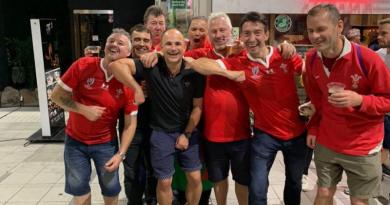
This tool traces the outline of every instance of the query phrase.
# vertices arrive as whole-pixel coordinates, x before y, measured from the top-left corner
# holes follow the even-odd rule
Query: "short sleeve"
[[[65,90],[69,92],[72,92],[76,87],[77,89],[79,79],[80,79],[80,64],[81,59],[75,61],[64,74],[60,79],[58,83],[58,85],[62,87]]]
[[[235,57],[231,57],[217,60],[216,61],[221,68],[228,70],[239,70],[241,69],[233,65],[241,65],[239,58],[239,56],[233,56]]]
[[[195,87],[194,98],[202,98],[204,93],[205,85],[205,76],[202,75],[198,73],[194,73],[195,77]]]
[[[125,91],[125,97],[126,99],[125,108],[124,110],[126,115],[137,115],[138,111],[138,106],[134,104],[134,92],[130,89],[126,87],[124,87]]]

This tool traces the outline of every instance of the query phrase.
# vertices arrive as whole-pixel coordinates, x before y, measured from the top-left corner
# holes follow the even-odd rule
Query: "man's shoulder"
[[[101,59],[98,57],[81,57],[83,58],[79,58],[76,62],[77,65],[80,70],[87,70],[96,69],[100,67],[100,63]]]

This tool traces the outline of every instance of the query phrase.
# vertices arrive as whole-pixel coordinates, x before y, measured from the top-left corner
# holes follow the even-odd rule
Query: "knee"
[[[188,183],[192,186],[201,186],[201,175],[200,171],[195,171],[187,174],[187,179]]]
[[[158,185],[160,189],[161,190],[165,190],[163,191],[170,190],[171,190],[172,179],[161,179],[158,181]]]
[[[317,197],[324,198],[332,198],[334,194],[334,192],[332,188],[329,188],[319,187],[317,193]]]

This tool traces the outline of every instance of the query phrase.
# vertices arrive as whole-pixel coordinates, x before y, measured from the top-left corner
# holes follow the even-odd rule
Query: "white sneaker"
[[[308,175],[303,175],[302,178],[302,191],[307,192],[305,191],[310,191],[311,189],[309,183]]]

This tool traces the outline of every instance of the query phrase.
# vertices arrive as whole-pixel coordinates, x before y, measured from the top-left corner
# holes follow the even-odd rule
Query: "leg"
[[[91,172],[91,164],[89,155],[87,145],[81,143],[66,136],[65,137],[64,159],[65,167],[65,192],[74,196],[74,203],[77,205],[91,205],[91,199],[90,188],[89,184]]]
[[[236,195],[239,205],[247,205],[248,203],[248,199],[249,195],[248,190],[248,186],[239,184],[240,183],[235,182],[235,191]]]
[[[339,164],[339,163],[336,159],[340,157],[340,155],[324,147],[319,144],[317,144],[314,150],[314,161],[316,165],[316,169],[318,178],[318,187],[317,194],[315,200],[315,205],[329,205],[333,204],[333,197],[335,193],[337,184],[341,180],[343,169]]]
[[[202,189],[201,177],[201,173],[200,171],[202,166],[200,161],[199,142],[199,133],[195,131],[192,135],[189,141],[189,146],[186,150],[178,152],[178,160],[179,164],[184,172],[186,173],[187,183],[186,195],[188,204],[191,205],[198,205]]]
[[[286,205],[299,205],[301,201],[302,176],[304,171],[304,168],[306,163],[306,159],[305,159],[308,149],[306,145],[306,137],[305,139],[306,132],[300,136],[291,140],[283,142],[283,146],[282,151],[284,159],[285,167],[285,174],[286,178],[284,190],[284,201]]]
[[[89,193],[87,194],[86,194],[82,196],[74,196],[73,201],[75,205],[91,205],[91,194]]]
[[[229,156],[226,154],[225,149],[228,143],[218,143],[207,141],[204,142],[205,148],[205,160],[208,173],[209,180],[214,183],[214,191],[216,199],[218,205],[226,205],[227,194],[228,190],[228,179],[227,179],[229,171],[230,164],[229,160]]]
[[[145,185],[141,183],[140,178],[140,167],[143,162],[143,155],[141,149],[141,145],[143,134],[142,136],[141,130],[137,129],[135,133],[134,137],[130,145],[126,154],[126,158],[123,162],[124,172],[124,183],[125,193],[128,201],[127,204],[130,205],[142,205],[142,197]]]
[[[214,191],[216,199],[218,205],[226,205],[227,194],[228,190],[228,180],[226,177],[224,180],[214,183]]]
[[[196,170],[198,171],[186,172],[187,184],[186,193],[186,197],[188,204],[189,205],[198,205],[199,203],[202,190],[201,175],[200,170]]]
[[[315,198],[315,200],[314,204],[317,205],[332,205],[333,203],[333,197],[335,193],[336,189],[336,186],[333,186],[329,188],[325,187],[318,187],[317,194]]]
[[[209,201],[211,193],[211,189],[209,190],[203,190],[201,196],[200,200],[199,205],[209,205]]]
[[[105,197],[103,197],[105,205],[117,205],[118,203],[118,196],[110,197],[103,196]]]
[[[270,169],[274,161],[277,152],[280,148],[280,142],[269,135],[259,130],[255,130],[255,136],[252,140],[251,149],[250,160],[251,164],[250,171],[250,175],[251,179],[249,189],[249,204],[254,205],[267,205],[267,194],[269,183],[268,177]]]
[[[309,179],[308,179],[310,163],[311,163],[313,154],[313,149],[309,148],[307,148],[307,152],[305,158],[305,166],[303,171],[302,182],[302,191],[309,191],[311,188],[309,184]]]
[[[97,175],[102,194],[107,200],[106,204],[110,204],[115,203],[119,194],[121,190],[119,179],[119,174],[118,169],[112,172],[108,172],[105,168],[106,162],[110,160],[117,152],[118,148],[118,141],[115,139],[110,142],[102,144],[91,145],[89,149],[96,168]]]
[[[250,181],[249,176],[250,154],[251,144],[251,140],[249,139],[247,140],[243,140],[235,142],[229,143],[228,151],[231,161],[231,170],[235,184],[235,191],[238,202],[241,205],[248,205],[248,186]]]
[[[368,203],[368,199],[378,197],[380,192],[381,174],[381,168],[380,153],[377,153],[366,156],[345,156],[339,157],[342,165],[347,176],[347,180],[348,186],[350,190],[351,204],[363,204]]]
[[[154,174],[158,179],[156,192],[157,200],[160,205],[171,205],[173,200],[172,188],[171,187],[172,181],[172,177],[174,173],[174,155],[176,151],[175,146],[176,139],[179,133],[168,133],[157,131],[153,131],[150,139],[151,153],[151,161],[153,168]]]
[[[157,192],[157,200],[160,205],[171,205],[173,200],[173,195],[171,186],[172,180],[172,178],[168,178],[166,179],[160,179],[158,180],[156,194]]]
[[[144,128],[143,133],[143,137],[144,137],[143,141],[144,157],[144,162],[146,173],[145,197],[146,204],[149,205],[155,205],[157,204],[156,191],[157,183],[157,179],[154,175],[154,174],[151,162],[151,148],[150,144],[151,130],[148,128]]]
[[[368,199],[360,199],[355,197],[351,197],[351,205],[366,205],[370,204],[368,203]]]

